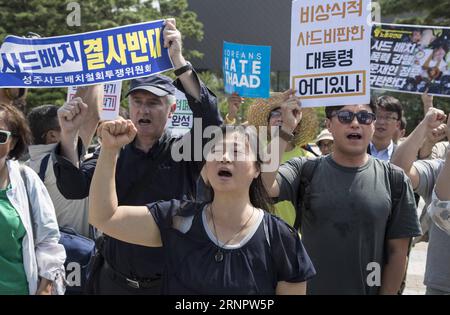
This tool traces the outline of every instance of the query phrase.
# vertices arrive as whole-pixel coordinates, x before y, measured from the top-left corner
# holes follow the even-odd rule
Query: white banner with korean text
[[[357,104],[366,104],[370,102],[370,52],[371,26],[369,22],[371,18],[371,0],[295,0],[292,4],[291,37],[290,82],[292,88],[297,91],[296,95],[302,98],[302,107],[310,107]]]

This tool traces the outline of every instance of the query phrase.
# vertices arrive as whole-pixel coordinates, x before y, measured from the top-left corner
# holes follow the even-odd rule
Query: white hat
[[[332,134],[327,130],[329,129],[323,129],[320,133],[315,142],[317,145],[320,141],[325,140],[329,140],[334,141]]]

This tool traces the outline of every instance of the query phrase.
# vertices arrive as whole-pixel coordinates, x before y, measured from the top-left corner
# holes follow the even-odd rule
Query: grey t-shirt
[[[431,223],[429,234],[429,240],[427,256],[426,269],[424,282],[426,286],[443,291],[450,292],[450,236],[441,230],[432,222]],[[432,198],[432,193],[439,173],[444,165],[444,161],[440,159],[434,160],[424,160],[416,161],[414,165],[419,175],[419,185],[415,191],[425,199],[427,208],[430,203]]]
[[[373,266],[378,263],[379,280],[381,277],[384,259],[385,239],[411,238],[420,234],[420,228],[416,212],[415,200],[409,179],[405,174],[403,182],[403,192],[397,208],[391,210],[391,198],[388,163],[371,157],[364,167],[350,168],[338,165],[330,156],[322,157],[315,171],[311,184],[310,210],[302,213],[302,241],[317,271],[316,277],[308,282],[307,288],[308,294],[377,294],[379,290],[379,283],[373,284],[374,276],[373,272],[378,268]],[[293,204],[297,203],[302,166],[307,159],[295,158],[281,165],[277,179],[280,189],[279,200],[290,200]]]
[[[436,143],[432,149],[431,158],[432,159],[441,159],[445,158],[445,156],[449,149],[449,142],[447,141],[442,141],[437,143]]]

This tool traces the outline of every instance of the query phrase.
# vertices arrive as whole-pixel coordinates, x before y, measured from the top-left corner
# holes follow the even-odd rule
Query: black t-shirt
[[[303,282],[315,275],[315,270],[300,240],[299,235],[283,221],[262,210],[258,210],[259,220],[253,227],[245,238],[237,245],[228,245],[222,250],[224,256],[222,262],[216,262],[215,255],[218,250],[217,241],[207,225],[204,213],[205,203],[198,203],[187,201],[173,200],[149,204],[148,207],[160,230],[166,261],[164,276],[163,294],[186,294],[195,295],[214,294],[219,295],[234,294],[274,294],[278,281],[297,282]]]

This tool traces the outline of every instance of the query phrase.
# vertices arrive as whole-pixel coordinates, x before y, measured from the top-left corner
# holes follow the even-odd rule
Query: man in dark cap
[[[165,22],[164,34],[164,46],[169,48],[169,53],[175,69],[175,75],[179,78],[174,82],[163,74],[132,80],[127,96],[129,101],[130,119],[137,128],[137,135],[133,142],[123,147],[118,157],[116,176],[117,197],[119,204],[142,205],[159,200],[165,200],[186,198],[193,199],[196,194],[196,183],[204,161],[186,161],[176,162],[171,154],[171,147],[188,138],[175,138],[166,127],[167,122],[175,109],[175,94],[176,88],[185,93],[194,118],[201,118],[202,129],[212,125],[220,125],[222,121],[217,105],[216,97],[199,79],[192,67],[183,57],[181,50],[181,35],[175,25],[175,20],[170,19]],[[150,248],[129,244],[105,235],[100,257],[96,257],[95,268],[91,277],[92,293],[101,294],[159,294],[164,260],[162,248]],[[65,197],[71,199],[80,199],[88,196],[91,181],[100,151],[95,152],[93,157],[80,163],[81,147],[76,145],[79,126],[85,115],[85,106],[81,103],[74,105],[73,109],[59,112],[61,128],[61,141],[55,150],[55,162],[54,166],[58,188]]]

